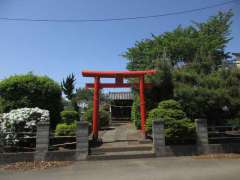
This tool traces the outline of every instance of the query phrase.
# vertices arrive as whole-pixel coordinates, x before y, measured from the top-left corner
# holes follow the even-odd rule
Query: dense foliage
[[[108,112],[105,110],[101,108],[100,107],[99,115],[99,119],[100,127],[107,126],[109,123],[109,119],[110,117],[109,112]],[[92,118],[93,110],[92,108],[88,108],[86,112],[83,115],[83,120],[88,121],[91,125],[92,123]]]
[[[76,91],[75,95],[74,93],[74,98],[76,102],[84,102],[89,105],[92,105],[93,99],[93,93],[94,93],[93,89],[82,88],[78,88]],[[100,100],[101,102],[105,102],[107,100],[104,94],[100,91]]]
[[[61,118],[62,122],[67,123],[65,124],[69,124],[74,122],[78,120],[79,118],[78,112],[73,110],[65,110],[61,112]]]
[[[74,136],[76,132],[77,125],[76,122],[74,122],[69,124],[65,123],[60,123],[56,126],[55,135],[60,136]]]
[[[178,26],[175,30],[171,32],[167,32],[157,36],[153,35],[151,39],[147,39],[136,43],[134,48],[129,48],[124,55],[129,61],[127,68],[133,70],[140,69],[154,69],[160,66],[159,59],[162,58],[165,53],[168,55],[171,65],[177,66],[179,62],[190,63],[197,61],[200,62],[208,60],[209,63],[216,65],[220,65],[222,59],[228,57],[228,53],[224,52],[224,48],[231,38],[229,38],[232,13],[231,11],[225,13],[219,12],[217,16],[210,17],[208,21],[200,23],[194,23],[193,25],[185,27]]]
[[[81,104],[82,103],[84,104],[84,108],[81,108],[82,118],[84,120],[89,122],[91,126],[92,122],[93,104],[93,92],[95,92],[91,89],[82,88],[78,88],[76,91],[75,98],[74,96],[75,101],[76,101]],[[100,91],[100,98],[101,106],[99,112],[99,116],[100,126],[105,126],[109,125],[110,115],[108,109],[109,111],[109,104],[108,100],[104,94]]]
[[[207,118],[209,123],[226,123],[223,121],[232,121],[238,119],[240,112],[240,101],[239,90],[240,86],[239,79],[240,70],[228,66],[226,60],[230,54],[224,50],[226,45],[231,39],[230,31],[232,11],[220,12],[215,16],[209,18],[206,22],[198,23],[194,22],[191,26],[183,27],[179,26],[171,32],[167,32],[157,36],[153,35],[151,39],[146,39],[136,43],[134,47],[128,49],[124,56],[128,61],[127,69],[132,70],[155,69],[159,71],[156,75],[146,78],[146,80],[153,83],[154,87],[146,91],[146,105],[149,110],[156,107],[160,101],[173,98],[180,102],[188,117],[192,119],[202,117]]]
[[[77,100],[78,101],[91,102],[93,98],[93,90],[91,89],[82,88],[78,88],[76,91],[76,93],[75,97]]]
[[[15,75],[5,79],[0,82],[0,105],[2,112],[8,112],[14,109],[22,108],[26,107],[31,108],[38,107],[42,109],[45,109],[50,111],[51,124],[53,128],[60,119],[60,113],[62,109],[61,92],[61,88],[56,82],[45,76],[37,76],[30,73],[25,75]]]
[[[222,68],[207,75],[202,74],[198,74],[190,69],[191,68],[187,68],[180,71],[176,71],[175,75],[176,81],[175,97],[183,106],[189,117],[194,118],[200,117],[204,117],[211,121],[208,122],[213,124],[220,123],[224,123],[227,121],[238,118],[240,114],[240,94],[239,90],[240,86],[240,70],[236,69],[228,69]]]
[[[12,110],[8,113],[3,113],[0,117],[0,132],[3,134],[1,135],[4,140],[4,143],[8,145],[13,145],[21,143],[20,141],[24,139],[21,138],[28,136],[21,133],[24,132],[36,132],[36,123],[40,121],[49,121],[50,119],[49,115],[49,111],[40,109],[38,108],[22,108],[20,109]]]
[[[141,122],[140,107],[139,96],[135,95],[131,110],[131,122],[133,122],[135,124],[136,128],[140,129],[141,127]]]
[[[174,144],[186,142],[186,140],[189,140],[189,138],[194,138],[195,136],[195,126],[193,122],[189,119],[186,116],[186,115],[182,109],[181,105],[176,101],[174,100],[167,100],[160,102],[158,107],[153,109],[149,112],[146,124],[146,131],[151,133],[152,129],[152,122],[155,120],[160,120],[164,121],[165,131],[166,140],[168,144]]]

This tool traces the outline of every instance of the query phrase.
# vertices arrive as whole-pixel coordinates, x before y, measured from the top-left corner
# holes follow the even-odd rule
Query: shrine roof
[[[110,100],[132,100],[133,99],[133,95],[132,92],[109,92],[108,97]]]

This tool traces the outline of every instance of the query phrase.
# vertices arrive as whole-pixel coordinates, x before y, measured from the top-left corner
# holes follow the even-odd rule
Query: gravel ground
[[[137,159],[116,160],[100,161],[79,161],[67,166],[56,168],[51,168],[43,170],[17,171],[4,171],[0,170],[0,180],[48,180],[52,179],[63,180],[130,180],[240,180],[240,159],[210,159],[194,159],[190,157],[177,157]]]
[[[13,163],[5,165],[0,165],[0,170],[3,171],[20,171],[39,170],[44,170],[52,168],[56,168],[68,166],[73,164],[75,162],[69,161],[36,161],[32,162],[21,162]],[[190,157],[194,160],[211,160],[232,159],[240,159],[240,154],[210,154],[208,155],[204,155],[194,156]]]
[[[37,170],[45,170],[45,169],[61,167],[67,166],[73,164],[73,162],[69,161],[36,161],[32,162],[21,162],[13,163],[5,165],[0,165],[0,170],[5,171],[20,171]]]
[[[234,154],[231,153],[227,154],[210,154],[206,155],[192,156],[193,159],[198,159],[202,160],[206,159],[206,160],[210,159],[214,159],[218,160],[223,159],[240,159],[240,154]]]

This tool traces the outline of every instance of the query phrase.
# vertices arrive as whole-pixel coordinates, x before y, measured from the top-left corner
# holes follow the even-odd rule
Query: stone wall
[[[40,122],[37,124],[36,143],[36,151],[34,152],[4,153],[0,153],[0,164],[11,163],[21,161],[31,161],[35,160],[39,161],[46,160],[86,160],[88,156],[89,149],[89,145],[88,136],[89,135],[88,128],[88,123],[83,121],[79,121],[81,122],[77,122],[76,137],[76,150],[51,151],[48,151],[49,145],[49,123],[47,122]]]
[[[166,145],[165,141],[164,130],[164,124],[162,120],[155,120],[153,123],[153,142],[154,146],[153,147],[155,155],[160,157],[163,156],[175,156],[196,155],[204,154],[219,153],[240,153],[240,145],[239,143],[219,144],[209,144],[208,141],[208,136],[207,121],[204,119],[196,119],[195,124],[196,122],[197,143],[196,145]]]
[[[39,123],[37,126],[36,152],[9,153],[0,153],[0,164],[7,163],[11,163],[21,161],[46,160],[86,160],[88,157],[89,148],[88,133],[88,123],[81,121],[77,123],[76,138],[77,145],[76,146],[76,150],[52,151],[48,151],[49,141],[49,123]],[[195,155],[213,153],[240,153],[240,143],[228,144],[208,144],[208,133],[206,120],[202,119],[198,119],[194,122],[196,123],[197,143],[196,145],[178,145],[170,146],[165,144],[164,124],[163,120],[155,120],[153,123],[153,146],[154,152],[157,157],[168,156],[174,156]]]
[[[20,152],[18,153],[0,153],[0,164],[5,164],[17,162],[29,161],[33,161],[35,156],[35,152]]]

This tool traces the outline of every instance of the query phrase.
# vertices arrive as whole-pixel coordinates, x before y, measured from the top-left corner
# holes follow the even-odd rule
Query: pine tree
[[[74,95],[75,83],[76,80],[74,74],[71,74],[67,76],[65,80],[63,79],[62,83],[61,84],[62,91],[63,91],[66,96],[69,100],[73,100],[72,99]]]

